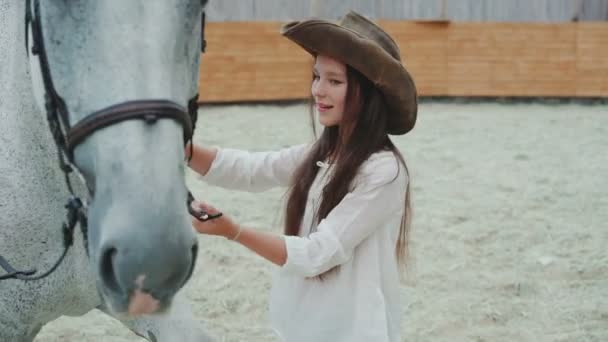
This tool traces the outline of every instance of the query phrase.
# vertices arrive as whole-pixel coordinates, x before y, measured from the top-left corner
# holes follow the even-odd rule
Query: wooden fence
[[[415,79],[420,96],[472,96],[555,97],[608,97],[608,22],[539,23],[499,23],[428,21],[400,21],[380,20],[380,24],[396,39],[401,49],[404,63]],[[201,102],[266,101],[302,99],[308,97],[311,74],[312,58],[300,48],[279,34],[279,29],[283,22],[213,22],[206,25],[207,51],[202,58],[200,78]]]

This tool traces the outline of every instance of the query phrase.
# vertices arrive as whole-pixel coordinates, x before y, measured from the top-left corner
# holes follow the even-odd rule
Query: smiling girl
[[[399,296],[399,273],[406,256],[410,222],[409,178],[404,158],[388,136],[405,134],[413,128],[417,117],[417,97],[414,82],[402,64],[398,46],[386,32],[366,18],[351,11],[339,23],[317,20],[293,22],[283,27],[282,34],[312,54],[315,59],[311,89],[311,93],[320,124],[324,127],[321,135],[313,144],[296,146],[273,152],[249,153],[245,151],[194,146],[190,166],[209,183],[231,189],[259,191],[279,186],[288,188],[283,235],[275,235],[239,225],[226,215],[204,222],[193,218],[193,225],[199,233],[222,236],[239,243],[278,266],[270,296],[270,313],[272,327],[282,339],[289,342],[312,341],[351,342],[355,341],[400,342],[401,302]],[[204,203],[195,203],[196,208],[215,214],[218,210]]]

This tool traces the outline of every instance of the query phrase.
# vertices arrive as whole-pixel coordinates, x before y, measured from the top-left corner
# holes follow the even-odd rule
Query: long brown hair
[[[315,162],[332,158],[333,171],[330,181],[323,187],[321,195],[322,199],[318,211],[314,214],[317,225],[337,205],[352,188],[352,183],[360,167],[373,153],[383,150],[391,151],[404,167],[405,172],[409,175],[403,156],[393,143],[387,133],[388,110],[382,94],[369,80],[356,70],[347,65],[347,89],[344,115],[339,126],[326,127],[311,149],[304,161],[297,168],[293,176],[285,210],[285,222],[284,231],[286,235],[297,236],[300,231],[309,191],[319,169]],[[395,251],[398,262],[402,269],[405,267],[408,250],[408,242],[411,218],[409,179],[406,190],[405,207]],[[312,125],[314,131],[314,99],[311,98],[310,108]],[[326,272],[334,272],[335,268]]]

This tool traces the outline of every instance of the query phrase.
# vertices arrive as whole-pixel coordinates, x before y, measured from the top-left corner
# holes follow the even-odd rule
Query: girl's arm
[[[241,150],[225,148],[218,149],[195,146],[193,157],[190,164],[192,169],[201,175],[202,179],[208,183],[225,188],[253,192],[266,190],[278,186],[288,186],[295,168],[303,161],[310,146],[304,145],[298,145],[271,152],[250,152]]]
[[[264,258],[279,266],[283,266],[287,259],[287,253],[285,241],[282,237],[268,233],[262,232],[249,228],[241,227],[241,232],[239,237],[235,240],[252,251]]]
[[[258,231],[254,229],[246,228],[235,223],[225,215],[223,215],[218,218],[203,222],[195,218],[192,220],[194,228],[200,233],[212,235],[221,236],[233,241],[238,242],[262,257],[280,266],[284,265],[287,258],[287,254],[285,240],[280,236]],[[218,210],[206,204],[200,203],[194,203],[195,209],[202,209],[212,215],[218,213]]]
[[[188,158],[192,147],[193,151],[191,160],[190,161],[190,166],[194,171],[203,176],[206,175],[216,157],[217,153],[217,148],[210,148],[194,145],[191,146],[190,142],[186,147],[186,158]]]
[[[193,219],[193,224],[197,231],[204,234],[218,235],[238,242],[268,260],[282,267],[282,271],[306,277],[313,277],[347,261],[360,243],[389,220],[400,220],[404,207],[405,191],[408,180],[405,170],[399,168],[398,162],[394,156],[385,154],[385,157],[375,158],[362,169],[359,184],[349,193],[344,198],[317,227],[317,231],[306,237],[292,236],[278,236],[239,226],[225,215],[210,221],[203,222]],[[199,203],[199,208],[211,214],[218,212],[214,207]]]

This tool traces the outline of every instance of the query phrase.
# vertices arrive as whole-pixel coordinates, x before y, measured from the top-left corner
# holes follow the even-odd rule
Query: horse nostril
[[[156,300],[160,305],[156,310],[162,311],[164,305],[169,305],[175,293],[181,289],[192,276],[198,253],[198,245],[196,240],[187,240],[174,246],[171,245],[166,249],[159,252],[157,248],[151,249],[143,249],[136,246],[123,247],[115,244],[108,244],[101,248],[97,266],[99,271],[98,282],[101,294],[116,301],[118,310],[138,310],[140,304],[147,302],[146,298]],[[126,308],[133,303],[134,307]]]
[[[114,260],[118,252],[116,248],[112,247],[108,248],[102,253],[101,258],[100,268],[102,281],[107,288],[114,292],[119,293],[121,292],[120,286],[117,279],[114,267]]]

